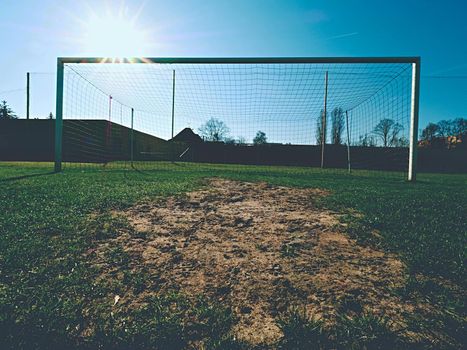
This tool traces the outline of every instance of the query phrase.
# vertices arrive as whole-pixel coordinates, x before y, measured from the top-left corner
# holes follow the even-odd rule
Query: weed
[[[294,349],[298,350],[303,349],[327,349],[331,345],[328,332],[324,327],[324,322],[307,316],[305,310],[301,310],[296,308],[290,310],[287,314],[281,317],[278,321],[278,325],[283,333],[284,335],[278,345],[279,349]]]
[[[357,350],[364,349],[395,349],[400,348],[400,338],[398,334],[390,330],[389,319],[376,317],[370,314],[365,314],[352,317],[344,316],[340,316],[335,327],[335,337],[338,348],[343,349],[353,349]]]
[[[106,253],[106,257],[110,264],[121,267],[127,267],[129,264],[131,260],[130,256],[121,246],[117,245],[109,249]]]
[[[104,213],[96,216],[92,218],[89,222],[87,229],[90,234],[96,239],[99,240],[108,239],[117,237],[123,231],[132,231],[132,229],[128,223],[127,219],[121,216],[116,216],[108,213]]]
[[[282,245],[280,250],[281,254],[282,257],[286,258],[290,258],[297,257],[300,249],[301,248],[299,243],[287,243],[289,244],[284,244]]]

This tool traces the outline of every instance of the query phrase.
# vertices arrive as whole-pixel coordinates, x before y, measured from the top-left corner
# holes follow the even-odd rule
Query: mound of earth
[[[337,213],[317,208],[316,200],[329,193],[318,189],[304,189],[273,186],[263,183],[249,183],[214,178],[203,189],[178,197],[142,203],[114,215],[124,215],[135,231],[145,233],[136,237],[124,231],[110,242],[103,243],[100,250],[111,244],[118,244],[149,272],[153,287],[141,294],[176,290],[192,296],[202,295],[230,306],[239,320],[235,327],[236,337],[254,344],[270,344],[282,336],[276,322],[277,318],[291,307],[302,307],[310,315],[332,323],[338,313],[359,313],[368,312],[389,317],[394,324],[403,323],[402,315],[414,308],[391,293],[391,289],[401,286],[404,280],[404,266],[395,256],[367,247],[361,246],[345,235]],[[144,296],[132,296],[131,304]]]

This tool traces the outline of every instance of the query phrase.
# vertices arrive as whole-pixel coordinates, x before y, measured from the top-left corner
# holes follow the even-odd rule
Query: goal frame
[[[62,172],[62,142],[63,124],[64,70],[65,64],[97,64],[101,63],[124,64],[347,64],[358,63],[369,64],[373,63],[378,64],[404,63],[412,65],[411,103],[410,112],[410,126],[408,172],[407,177],[408,181],[413,182],[416,180],[417,168],[417,153],[419,108],[421,58],[417,56],[410,57],[222,57],[177,57],[173,58],[163,57],[150,57],[144,58],[140,57],[128,58],[82,57],[57,57],[56,107],[55,131],[54,168],[55,172]]]

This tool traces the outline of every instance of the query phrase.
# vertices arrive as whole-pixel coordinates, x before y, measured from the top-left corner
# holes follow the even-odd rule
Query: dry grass
[[[123,211],[114,211],[112,216],[127,219],[131,229],[123,229],[113,238],[100,241],[96,249],[89,253],[102,272],[101,279],[107,279],[119,274],[118,264],[108,264],[109,249],[122,248],[128,259],[128,266],[134,275],[145,271],[145,290],[138,294],[127,288],[118,302],[120,308],[138,308],[149,295],[158,295],[174,290],[193,297],[203,296],[232,308],[237,320],[234,330],[236,337],[251,344],[273,344],[283,336],[277,322],[281,315],[295,307],[305,309],[308,316],[324,320],[328,324],[334,324],[338,315],[360,315],[368,313],[390,319],[392,329],[403,329],[405,325],[404,315],[431,306],[414,304],[397,296],[393,291],[403,286],[406,278],[405,268],[395,255],[358,244],[344,234],[345,228],[339,222],[339,214],[318,208],[314,203],[328,192],[317,189],[304,189],[273,186],[263,183],[249,183],[214,178],[209,180],[205,188],[185,195],[141,203]]]

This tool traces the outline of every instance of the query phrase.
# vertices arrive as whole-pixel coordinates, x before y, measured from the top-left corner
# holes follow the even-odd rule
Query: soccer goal
[[[251,165],[275,165],[328,168],[351,172],[364,169],[404,173],[410,181],[415,180],[419,98],[420,59],[416,57],[340,58],[139,58],[119,59],[97,58],[58,58],[55,137],[55,171],[62,171],[62,164],[126,164],[136,167],[146,164],[171,164],[179,162],[208,165],[221,163]]]

